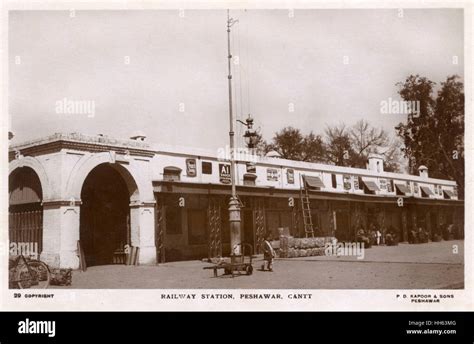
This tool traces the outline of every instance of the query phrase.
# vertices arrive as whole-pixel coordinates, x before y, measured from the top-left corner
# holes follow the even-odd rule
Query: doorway
[[[86,178],[82,188],[81,195],[82,204],[80,214],[80,240],[85,256],[86,263],[88,266],[125,263],[125,257],[124,252],[126,245],[130,245],[130,195],[126,184],[120,173],[113,167],[109,164],[101,164],[94,168]]]

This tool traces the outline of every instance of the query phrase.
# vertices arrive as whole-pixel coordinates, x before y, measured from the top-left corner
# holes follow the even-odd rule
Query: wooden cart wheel
[[[252,275],[253,271],[253,269],[252,265],[248,265],[250,266],[247,266],[246,271],[247,275]]]

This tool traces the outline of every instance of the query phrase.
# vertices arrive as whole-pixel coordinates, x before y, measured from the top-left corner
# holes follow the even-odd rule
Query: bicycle
[[[9,285],[11,289],[24,289],[34,287],[37,289],[44,289],[48,287],[50,283],[51,275],[48,265],[41,261],[29,258],[22,255],[19,256],[9,261]]]

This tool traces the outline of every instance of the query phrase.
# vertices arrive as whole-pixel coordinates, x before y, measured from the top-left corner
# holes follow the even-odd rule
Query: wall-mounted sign
[[[419,191],[419,187],[417,182],[414,182],[414,192],[416,195]]]
[[[197,174],[196,169],[196,159],[186,159],[186,163],[187,175],[189,177],[196,177]]]
[[[290,184],[294,184],[295,180],[294,182],[294,170],[292,169],[287,169],[287,183]]]
[[[354,188],[355,190],[359,190],[360,189],[359,180],[357,177],[353,176]]]
[[[231,172],[230,165],[228,164],[219,164],[219,174],[220,182],[226,184],[230,184],[231,182]]]
[[[251,162],[247,162],[246,165],[246,172],[249,173],[256,173],[256,166],[255,164]]]
[[[267,168],[267,180],[270,181],[277,181],[279,180],[278,173],[278,169],[271,168]]]
[[[387,184],[387,192],[394,192],[394,182],[393,180],[389,180],[389,182]]]
[[[343,178],[343,182],[344,190],[350,190],[351,188],[351,177],[347,175],[344,175]]]

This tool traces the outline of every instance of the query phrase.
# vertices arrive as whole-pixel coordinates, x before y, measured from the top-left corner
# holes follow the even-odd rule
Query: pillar
[[[131,245],[139,248],[139,255],[138,262],[142,265],[153,265],[157,263],[156,253],[154,219],[155,215],[155,202],[149,202],[145,203],[136,204],[138,203],[131,204],[130,209],[131,235]]]
[[[70,268],[75,269],[79,268],[79,260],[77,248],[77,241],[79,240],[80,226],[80,205],[70,201],[45,201],[43,204],[43,249],[40,259],[53,268]]]

